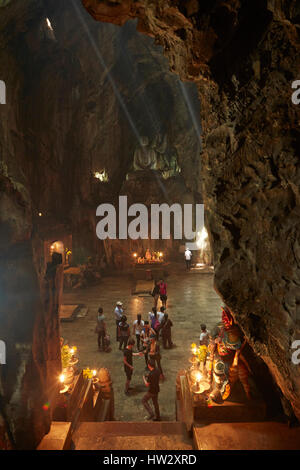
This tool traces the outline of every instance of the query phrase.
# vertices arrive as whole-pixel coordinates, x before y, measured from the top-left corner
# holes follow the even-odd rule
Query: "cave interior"
[[[196,267],[206,266],[220,302],[229,307],[247,342],[247,358],[258,386],[268,405],[269,419],[276,417],[295,426],[300,418],[300,366],[292,361],[293,346],[300,337],[299,153],[300,149],[299,108],[291,102],[291,82],[296,79],[300,68],[300,8],[296,1],[209,1],[177,0],[173,2],[73,0],[69,2],[30,0],[26,2],[13,0],[0,3],[0,43],[1,83],[5,83],[5,103],[0,105],[0,340],[5,344],[6,362],[0,365],[0,448],[35,449],[50,429],[54,409],[44,405],[55,400],[57,378],[61,371],[61,329],[59,313],[63,292],[82,291],[92,285],[100,286],[106,277],[131,276],[136,267],[143,267],[146,250],[150,250],[156,262],[172,272],[184,264],[185,239],[98,239],[96,209],[101,203],[118,206],[120,197],[126,196],[128,205],[143,204],[148,208],[153,204],[205,204],[205,244],[200,241],[193,257]],[[57,278],[49,284],[53,265]],[[74,276],[83,265],[86,269],[84,275]],[[52,253],[59,254],[57,270]]]

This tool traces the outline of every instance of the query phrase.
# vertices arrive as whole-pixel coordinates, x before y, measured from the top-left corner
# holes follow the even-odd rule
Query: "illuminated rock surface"
[[[94,0],[83,0],[84,7],[99,21],[106,21],[122,25],[128,18],[139,17],[138,30],[152,36],[163,46],[171,68],[183,78],[196,82],[200,98],[203,135],[202,169],[204,202],[207,210],[207,219],[214,255],[216,288],[230,307],[256,353],[263,358],[299,418],[300,416],[300,368],[291,362],[291,343],[300,336],[300,299],[299,294],[300,276],[299,253],[299,153],[300,149],[299,110],[291,101],[291,83],[298,78],[300,63],[299,28],[300,18],[299,4],[295,0],[270,2],[243,2],[230,0],[209,2],[181,1],[156,1],[98,2]]]
[[[58,330],[51,340],[47,335],[49,320],[42,306],[40,260],[42,253],[38,212],[44,213],[44,226],[50,230],[62,223],[68,225],[73,235],[74,250],[78,261],[104,253],[95,237],[95,206],[116,197],[132,165],[136,139],[107,78],[93,44],[99,44],[108,69],[120,78],[118,84],[130,106],[125,85],[135,69],[144,67],[149,77],[147,85],[155,95],[159,92],[158,82],[164,81],[163,93],[158,99],[173,98],[177,124],[168,130],[175,141],[185,186],[192,192],[203,196],[207,212],[207,222],[214,253],[216,288],[233,311],[255,352],[263,358],[295,413],[300,418],[300,368],[291,362],[291,343],[300,338],[299,317],[300,253],[299,242],[299,110],[291,101],[291,82],[300,78],[299,33],[299,4],[294,0],[270,2],[230,0],[198,3],[194,1],[131,1],[115,2],[88,0],[82,2],[97,20],[123,25],[128,18],[138,17],[138,30],[151,36],[163,46],[173,72],[197,84],[200,99],[203,134],[203,152],[200,160],[198,140],[193,133],[190,117],[159,51],[152,49],[155,65],[149,65],[149,38],[141,37],[137,46],[129,45],[139,66],[129,64],[129,73],[121,77],[120,72],[125,70],[122,53],[118,55],[121,41],[130,43],[135,34],[131,24],[123,30],[97,23],[81,8],[92,38],[91,43],[72,5],[57,6],[57,0],[31,0],[27,2],[12,1],[0,10],[1,78],[7,84],[7,104],[0,107],[0,178],[1,316],[0,337],[7,342],[8,360],[12,367],[8,373],[1,365],[1,387],[5,382],[4,405],[13,436],[19,448],[33,448],[49,428],[51,417],[40,407],[49,396],[48,381],[55,381],[57,366],[47,368],[51,361],[56,361]],[[92,174],[105,168],[110,182],[102,185]],[[131,104],[131,110],[139,125],[145,108]],[[169,112],[162,117],[168,123],[170,110],[168,99],[161,108]]]

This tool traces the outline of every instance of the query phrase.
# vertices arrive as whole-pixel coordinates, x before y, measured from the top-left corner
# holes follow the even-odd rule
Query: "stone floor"
[[[144,423],[136,422],[106,422],[102,423],[84,422],[79,424],[78,428],[73,436],[73,449],[78,450],[176,450],[193,450],[193,444],[192,439],[188,437],[183,424],[178,422],[148,422]]]
[[[118,345],[115,341],[115,321],[113,312],[116,301],[121,300],[126,308],[128,320],[131,326],[138,313],[142,314],[142,319],[148,319],[148,313],[152,307],[153,300],[151,296],[140,297],[135,295],[131,295],[132,283],[129,276],[104,277],[99,285],[81,291],[64,294],[64,304],[86,304],[90,310],[85,318],[77,318],[73,322],[61,324],[61,334],[70,345],[77,345],[80,362],[79,367],[87,367],[94,368],[107,367],[111,373],[115,395],[115,419],[119,421],[143,421],[146,414],[141,402],[145,388],[142,378],[144,372],[145,364],[143,357],[134,357],[134,364],[135,368],[132,383],[134,389],[129,396],[125,396],[124,391],[125,378],[122,353],[118,349]],[[220,319],[222,301],[213,289],[213,274],[187,273],[182,269],[173,267],[166,281],[168,285],[168,300],[167,311],[174,325],[173,330],[173,340],[176,346],[170,350],[164,350],[161,346],[162,358],[162,367],[167,380],[162,384],[159,399],[162,418],[165,421],[175,420],[175,383],[178,370],[188,367],[189,347],[192,342],[198,342],[200,331],[200,325],[203,321],[210,330]],[[103,306],[112,343],[112,351],[108,353],[98,352],[96,336],[94,332],[97,312],[99,306]]]

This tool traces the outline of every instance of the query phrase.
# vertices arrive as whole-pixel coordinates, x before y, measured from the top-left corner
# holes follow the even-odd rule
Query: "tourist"
[[[141,333],[141,338],[143,349],[143,353],[145,357],[146,367],[147,371],[148,369],[148,355],[150,348],[150,327],[149,322],[145,320],[144,323],[144,327]]]
[[[114,311],[115,315],[116,327],[116,339],[117,343],[119,341],[118,334],[118,326],[121,320],[121,318],[124,313],[123,303],[120,301],[119,300],[116,304],[115,310]]]
[[[191,269],[191,263],[192,253],[189,248],[186,248],[185,253],[185,255],[186,267],[188,271]]]
[[[168,313],[164,314],[164,318],[161,325],[161,332],[163,344],[164,349],[171,348],[172,348],[173,345],[171,337],[171,329],[173,325],[172,321],[168,318]]]
[[[155,421],[160,421],[160,413],[158,401],[158,394],[160,390],[159,386],[160,372],[155,366],[155,361],[150,360],[148,364],[148,368],[150,372],[147,377],[143,376],[143,378],[145,385],[148,389],[142,400],[142,403],[149,415],[148,418],[149,420],[152,419]],[[155,411],[155,415],[152,408],[149,403],[150,400],[152,400]]]
[[[165,307],[161,306],[160,310],[161,311],[157,312],[157,317],[160,324],[161,325],[163,321],[165,313]]]
[[[201,330],[200,337],[200,345],[203,345],[208,346],[209,342],[209,331],[207,329],[205,324],[201,324],[200,326]]]
[[[157,280],[155,280],[154,288],[153,289],[152,294],[154,301],[154,308],[157,309],[158,302],[160,291],[159,284]]]
[[[164,308],[166,308],[167,298],[167,285],[162,278],[159,283],[160,295],[160,299]]]
[[[124,350],[123,360],[124,366],[124,370],[126,375],[125,392],[126,395],[129,395],[130,385],[131,380],[133,371],[133,362],[132,357],[135,356],[140,356],[143,354],[141,353],[133,353],[132,351],[133,347],[135,344],[135,340],[132,338],[130,338],[126,347]]]
[[[141,314],[138,314],[137,316],[137,320],[134,321],[133,326],[133,335],[134,333],[136,335],[137,347],[138,352],[140,349],[140,336],[144,326],[144,322],[141,318]]]
[[[157,310],[153,306],[152,311],[153,312],[149,312],[149,316],[150,326],[152,331],[155,335],[159,335],[160,323]]]
[[[103,313],[103,308],[99,307],[97,317],[97,322],[96,326],[95,331],[98,335],[98,349],[99,351],[103,351],[107,348],[105,348],[105,344],[106,328],[105,317]]]
[[[125,350],[127,344],[130,334],[130,328],[128,323],[127,322],[127,318],[124,314],[121,318],[121,320],[118,325],[118,330],[119,346],[119,350],[123,349],[122,348],[123,345]]]
[[[165,379],[162,369],[161,364],[161,360],[160,349],[156,334],[150,333],[150,349],[148,355],[149,360],[153,359],[154,363],[155,361],[160,372],[160,379],[163,380]]]
[[[157,339],[159,339],[160,332],[162,325],[162,324],[164,317],[165,308],[162,305],[160,309],[160,310],[156,315],[155,325],[153,327],[154,331],[157,335]],[[157,321],[158,319],[158,323]]]

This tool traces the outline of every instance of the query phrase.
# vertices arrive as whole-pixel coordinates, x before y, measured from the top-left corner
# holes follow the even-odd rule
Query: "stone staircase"
[[[73,448],[76,450],[189,450],[193,449],[193,441],[186,433],[184,425],[179,422],[110,422],[106,421],[101,423],[97,422],[86,422],[80,423],[73,436]]]
[[[38,448],[40,450],[126,450],[201,450],[300,450],[300,428],[290,428],[285,423],[266,421],[264,404],[259,401],[248,402],[229,400],[222,405],[206,406],[197,406],[191,402],[185,375],[180,376],[181,392],[176,401],[176,421],[146,422],[135,422],[113,421],[112,405],[114,400],[104,399],[92,392],[91,381],[83,381],[82,374],[77,377],[71,400],[67,408],[64,420],[52,422],[50,433],[44,437]]]
[[[108,421],[104,422],[81,422],[72,436],[71,429],[71,423],[53,422],[50,433],[44,438],[37,450],[118,450],[203,450],[300,450],[300,428],[290,428],[285,424],[277,422],[225,423],[215,423],[203,425],[197,424],[193,427],[193,439],[188,436],[184,425],[178,422],[127,422]]]

